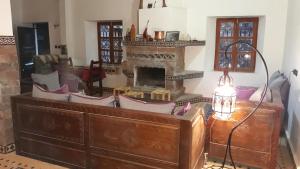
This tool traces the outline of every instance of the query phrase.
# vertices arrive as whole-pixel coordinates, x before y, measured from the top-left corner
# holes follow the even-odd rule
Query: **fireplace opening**
[[[136,82],[136,86],[153,87],[160,87],[165,88],[165,69],[163,68],[155,68],[141,67],[137,67],[137,69],[136,76],[137,74]]]

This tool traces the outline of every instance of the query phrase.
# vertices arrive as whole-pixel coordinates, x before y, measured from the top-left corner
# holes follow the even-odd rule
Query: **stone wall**
[[[16,51],[15,41],[14,37],[10,36],[0,36],[0,153],[4,154],[9,152],[14,151],[15,147],[14,145],[13,130],[12,116],[10,102],[10,96],[16,95],[20,93],[19,72],[18,59]]]

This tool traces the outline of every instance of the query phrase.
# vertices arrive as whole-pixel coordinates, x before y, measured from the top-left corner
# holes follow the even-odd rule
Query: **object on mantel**
[[[123,41],[123,45],[126,46],[146,46],[163,47],[178,47],[195,46],[203,46],[205,45],[205,41],[199,41],[196,40],[192,41],[173,41],[169,42],[163,41],[155,41],[151,42],[147,41]]]
[[[139,9],[143,9],[143,0],[140,0]]]
[[[163,0],[163,6],[161,7],[167,7],[165,0]]]
[[[155,38],[153,38],[157,41],[159,41],[163,40],[165,36],[165,32],[163,31],[155,31]]]
[[[143,34],[143,38],[144,40],[148,40],[148,30],[149,20],[148,20],[145,28]]]
[[[130,32],[130,39],[131,41],[135,41],[136,37],[136,29],[134,24],[132,24]]]

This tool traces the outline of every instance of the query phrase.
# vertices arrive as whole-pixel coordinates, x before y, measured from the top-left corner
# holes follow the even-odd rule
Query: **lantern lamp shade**
[[[215,118],[221,120],[226,120],[230,118],[232,113],[235,111],[236,97],[236,92],[232,84],[232,78],[226,73],[223,74],[225,75],[221,77],[219,81],[218,87],[215,89],[212,102],[212,107],[215,112]]]

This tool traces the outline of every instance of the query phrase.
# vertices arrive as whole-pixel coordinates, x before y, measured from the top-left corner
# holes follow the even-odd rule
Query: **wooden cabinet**
[[[231,146],[233,158],[235,162],[250,166],[267,169],[275,169],[276,165],[276,158],[278,149],[280,129],[281,122],[280,117],[283,110],[282,108],[274,106],[263,105],[259,108],[257,112],[241,125],[234,133],[232,139],[232,144]],[[207,133],[208,137],[207,141],[208,151],[208,155],[211,157],[222,159],[224,158],[227,141],[230,132],[233,127],[237,123],[253,110],[255,103],[251,103],[240,103],[237,107],[237,111],[233,115],[228,121],[223,121],[217,120],[212,117],[209,119],[207,128],[209,133]]]

